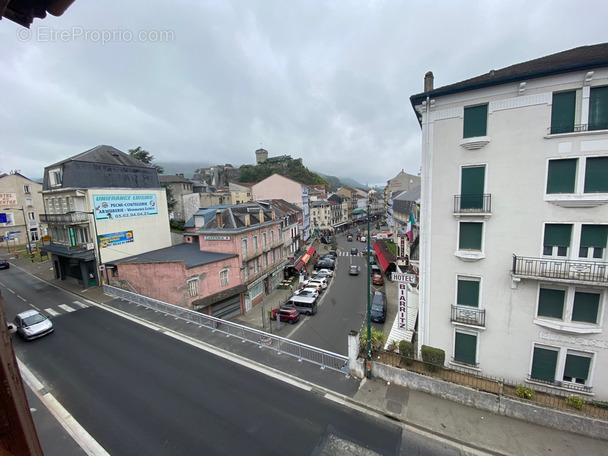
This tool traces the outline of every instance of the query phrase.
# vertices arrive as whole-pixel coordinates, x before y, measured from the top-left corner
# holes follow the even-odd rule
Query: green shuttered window
[[[558,351],[535,347],[534,350],[531,375],[532,379],[540,380],[553,383],[555,380],[555,375],[558,355]]]
[[[560,290],[541,288],[539,294],[538,317],[546,317],[550,318],[563,319],[565,292],[564,290]]]
[[[457,304],[460,305],[475,307],[479,307],[479,286],[480,282],[477,281],[458,279]]]
[[[459,250],[481,250],[482,244],[483,223],[479,222],[460,222]]]
[[[550,160],[548,168],[547,191],[548,194],[570,193],[574,193],[576,180],[577,159],[564,159],[562,160]]]
[[[484,184],[485,178],[485,166],[477,166],[473,167],[466,167],[462,168],[461,183],[461,209],[467,209],[474,208],[481,209],[483,205]]]
[[[572,317],[572,322],[580,322],[596,324],[597,323],[600,295],[596,293],[577,292],[575,294],[573,306]]]
[[[588,130],[597,130],[608,129],[608,86],[602,87],[591,88],[590,93],[589,120]]]
[[[586,160],[585,178],[584,193],[608,193],[608,157],[591,157]]]
[[[575,91],[570,91],[568,92],[554,93],[552,103],[551,132],[553,134],[572,132],[574,131],[575,119],[576,93]]]
[[[588,378],[591,359],[588,357],[578,356],[574,354],[568,354],[566,357],[563,379],[565,381],[573,382],[581,384],[585,384]]]
[[[545,224],[544,246],[569,246],[570,244],[572,225],[568,224]]]
[[[476,365],[476,358],[477,336],[460,332],[456,332],[455,337],[455,343],[454,360],[465,364]]]
[[[482,136],[486,136],[487,129],[488,104],[470,107],[465,107],[464,112],[464,118],[463,137],[468,138]]]

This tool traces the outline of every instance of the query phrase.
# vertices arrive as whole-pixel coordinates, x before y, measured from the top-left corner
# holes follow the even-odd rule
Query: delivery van
[[[281,307],[286,308],[294,308],[302,314],[308,315],[308,316],[316,314],[317,310],[316,298],[309,296],[302,296],[294,295],[286,301]]]

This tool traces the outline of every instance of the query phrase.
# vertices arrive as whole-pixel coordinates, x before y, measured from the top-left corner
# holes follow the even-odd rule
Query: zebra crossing
[[[339,256],[348,257],[352,256],[357,257],[364,256],[362,252],[359,252],[355,255],[354,255],[347,251],[341,251],[337,253],[338,255]]]
[[[64,314],[70,313],[80,309],[83,309],[89,307],[89,305],[78,301],[73,301],[70,305],[66,304],[59,304],[55,307],[44,308],[44,312],[50,317],[55,317]]]

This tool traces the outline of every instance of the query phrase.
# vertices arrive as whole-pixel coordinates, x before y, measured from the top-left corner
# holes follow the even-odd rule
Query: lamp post
[[[366,351],[367,349],[366,366],[366,378],[371,378],[371,356],[372,352],[371,347],[371,286],[370,263],[370,207],[368,199],[367,212],[367,256],[366,254],[367,260],[367,344]]]
[[[97,228],[95,215],[94,211],[69,211],[65,214],[70,214],[79,213],[91,215],[93,216],[93,219],[95,231],[95,238],[94,236],[96,247],[97,252],[96,259],[96,275],[98,279],[101,277],[100,272],[100,268],[102,261],[100,251],[98,235],[98,230]],[[100,282],[100,280],[97,281]]]
[[[16,210],[18,210],[22,211],[24,220],[25,232],[26,230],[27,244],[26,249],[27,253],[31,255],[31,249],[28,224],[24,208],[23,209],[23,205],[21,208],[16,208]],[[6,210],[12,210],[14,209],[8,208],[3,209]]]

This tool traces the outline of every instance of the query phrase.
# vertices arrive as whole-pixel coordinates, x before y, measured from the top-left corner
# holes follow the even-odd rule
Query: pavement
[[[84,289],[78,283],[54,278],[51,261],[32,263],[29,259],[12,259],[12,265],[47,282],[128,318],[161,328],[166,332],[195,341],[202,347],[253,368],[308,385],[317,393],[361,411],[388,418],[401,425],[405,432],[413,432],[440,442],[462,455],[551,455],[555,456],[604,455],[608,454],[605,440],[594,439],[487,412],[374,378],[362,380],[302,362],[224,335],[127,302],[120,301],[104,294],[100,286]],[[264,312],[276,307],[290,296],[290,290],[277,290],[266,297],[264,301],[233,321],[250,327],[263,328],[262,317]],[[387,298],[395,303],[397,292],[387,280]],[[278,334],[284,337],[294,329],[292,325],[282,324]],[[272,332],[277,335],[277,329],[273,326]]]

